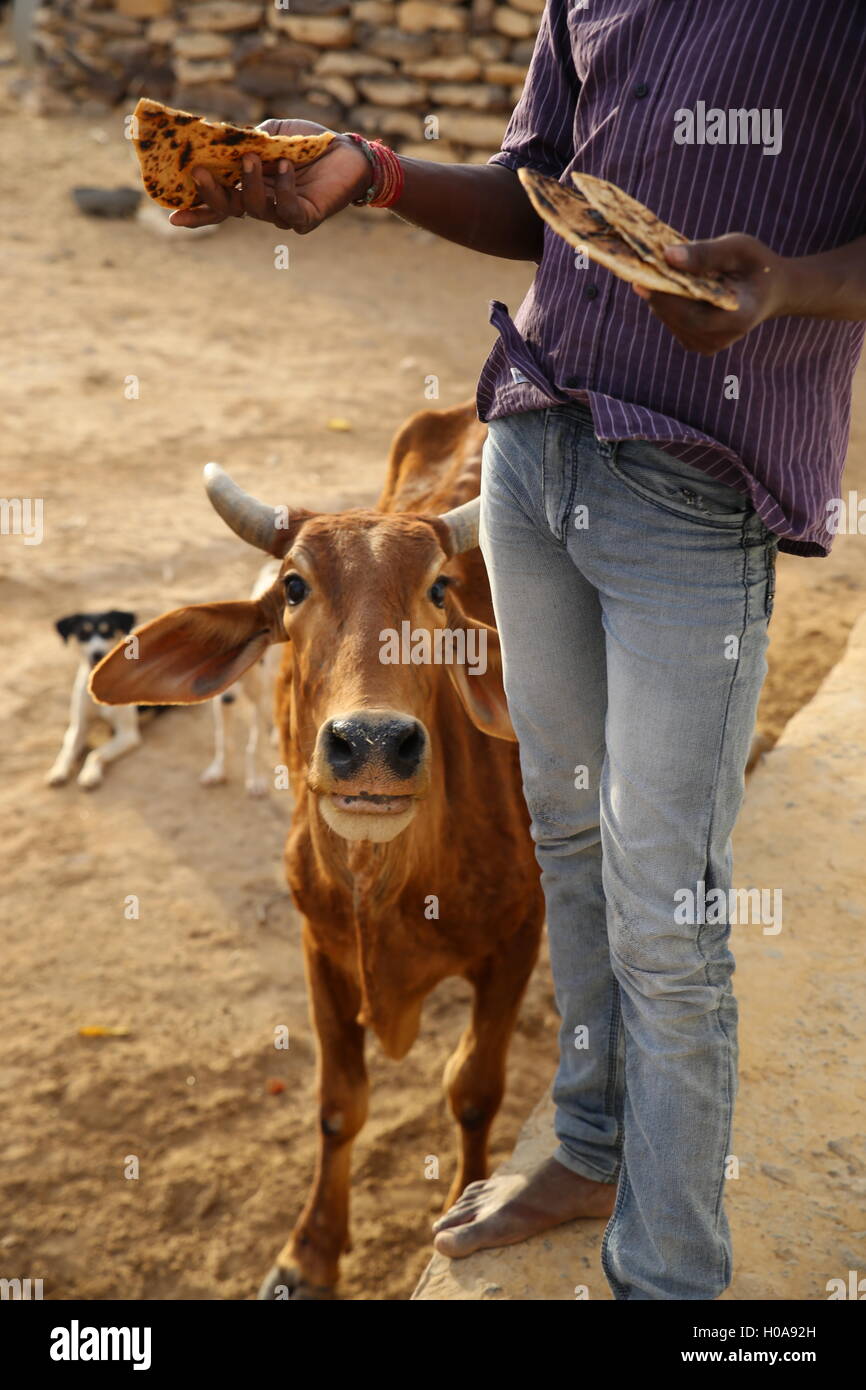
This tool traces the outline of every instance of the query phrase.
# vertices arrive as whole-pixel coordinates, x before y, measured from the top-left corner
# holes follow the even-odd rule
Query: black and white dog
[[[86,686],[92,669],[135,625],[135,614],[125,611],[109,610],[104,612],[71,614],[57,621],[55,626],[65,644],[71,636],[77,639],[80,659],[72,691],[69,722],[60,751],[46,780],[50,786],[61,785],[68,780],[86,746],[88,722],[94,714],[104,719],[112,727],[112,736],[108,741],[88,753],[77,779],[81,788],[92,789],[101,784],[105,765],[140,745],[137,705],[117,706],[97,705]]]
[[[282,656],[280,645],[270,645],[259,662],[242,675],[233,687],[212,701],[214,728],[214,758],[200,776],[200,783],[208,788],[227,782],[226,761],[226,724],[230,710],[240,696],[248,720],[248,733],[245,750],[245,789],[250,797],[264,797],[273,781],[273,756],[262,756],[262,734],[269,730],[272,744],[276,742],[276,731],[273,724],[274,687]],[[271,587],[280,570],[280,560],[268,560],[260,569],[249,596],[256,600]]]

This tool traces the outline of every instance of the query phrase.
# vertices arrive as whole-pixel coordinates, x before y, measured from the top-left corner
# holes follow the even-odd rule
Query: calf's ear
[[[503,683],[501,652],[498,634],[495,628],[468,618],[452,598],[448,609],[448,626],[452,628],[462,627],[466,635],[466,663],[448,665],[447,669],[467,714],[479,730],[499,739],[516,742],[516,737],[509,717]]]
[[[138,704],[184,704],[205,701],[224,691],[260,658],[272,640],[286,640],[273,631],[273,619],[262,601],[231,601],[196,605],[174,610],[140,627],[109,652],[90,674],[89,691],[99,703],[115,705]]]

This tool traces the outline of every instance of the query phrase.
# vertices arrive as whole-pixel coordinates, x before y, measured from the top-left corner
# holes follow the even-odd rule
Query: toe
[[[470,1224],[451,1230],[444,1230],[437,1234],[433,1243],[435,1251],[447,1257],[459,1259],[467,1256],[480,1247],[475,1224]]]
[[[469,1223],[475,1218],[477,1211],[477,1204],[473,1201],[466,1201],[462,1199],[435,1221],[432,1226],[434,1233]]]

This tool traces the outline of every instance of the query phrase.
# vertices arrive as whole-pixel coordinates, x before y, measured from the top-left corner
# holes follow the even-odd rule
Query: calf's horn
[[[274,556],[281,557],[284,551],[287,535],[286,529],[277,529],[277,510],[259,501],[239,487],[219,465],[210,461],[204,468],[204,483],[209,500],[218,514],[242,540]]]
[[[480,497],[476,497],[441,515],[440,519],[447,527],[452,540],[452,554],[458,554],[478,546],[479,535]]]

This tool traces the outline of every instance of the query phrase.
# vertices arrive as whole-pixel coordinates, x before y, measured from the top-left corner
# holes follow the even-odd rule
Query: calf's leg
[[[318,1159],[313,1185],[296,1227],[260,1291],[259,1299],[322,1299],[331,1297],[338,1279],[340,1255],[349,1248],[349,1191],[352,1141],[362,1127],[367,1116],[368,1085],[364,1056],[364,1029],[355,1021],[361,1004],[358,986],[315,945],[308,927],[304,929],[304,953],[312,1016],[319,1043],[318,1088],[320,1135]]]
[[[452,1112],[459,1126],[460,1154],[458,1170],[445,1204],[446,1209],[456,1201],[469,1183],[482,1180],[487,1176],[487,1149],[490,1129],[500,1106],[504,1090],[507,1050],[522,997],[537,956],[540,926],[539,921],[529,921],[496,954],[488,956],[467,974],[475,992],[470,1022],[445,1070],[444,1083]]]

